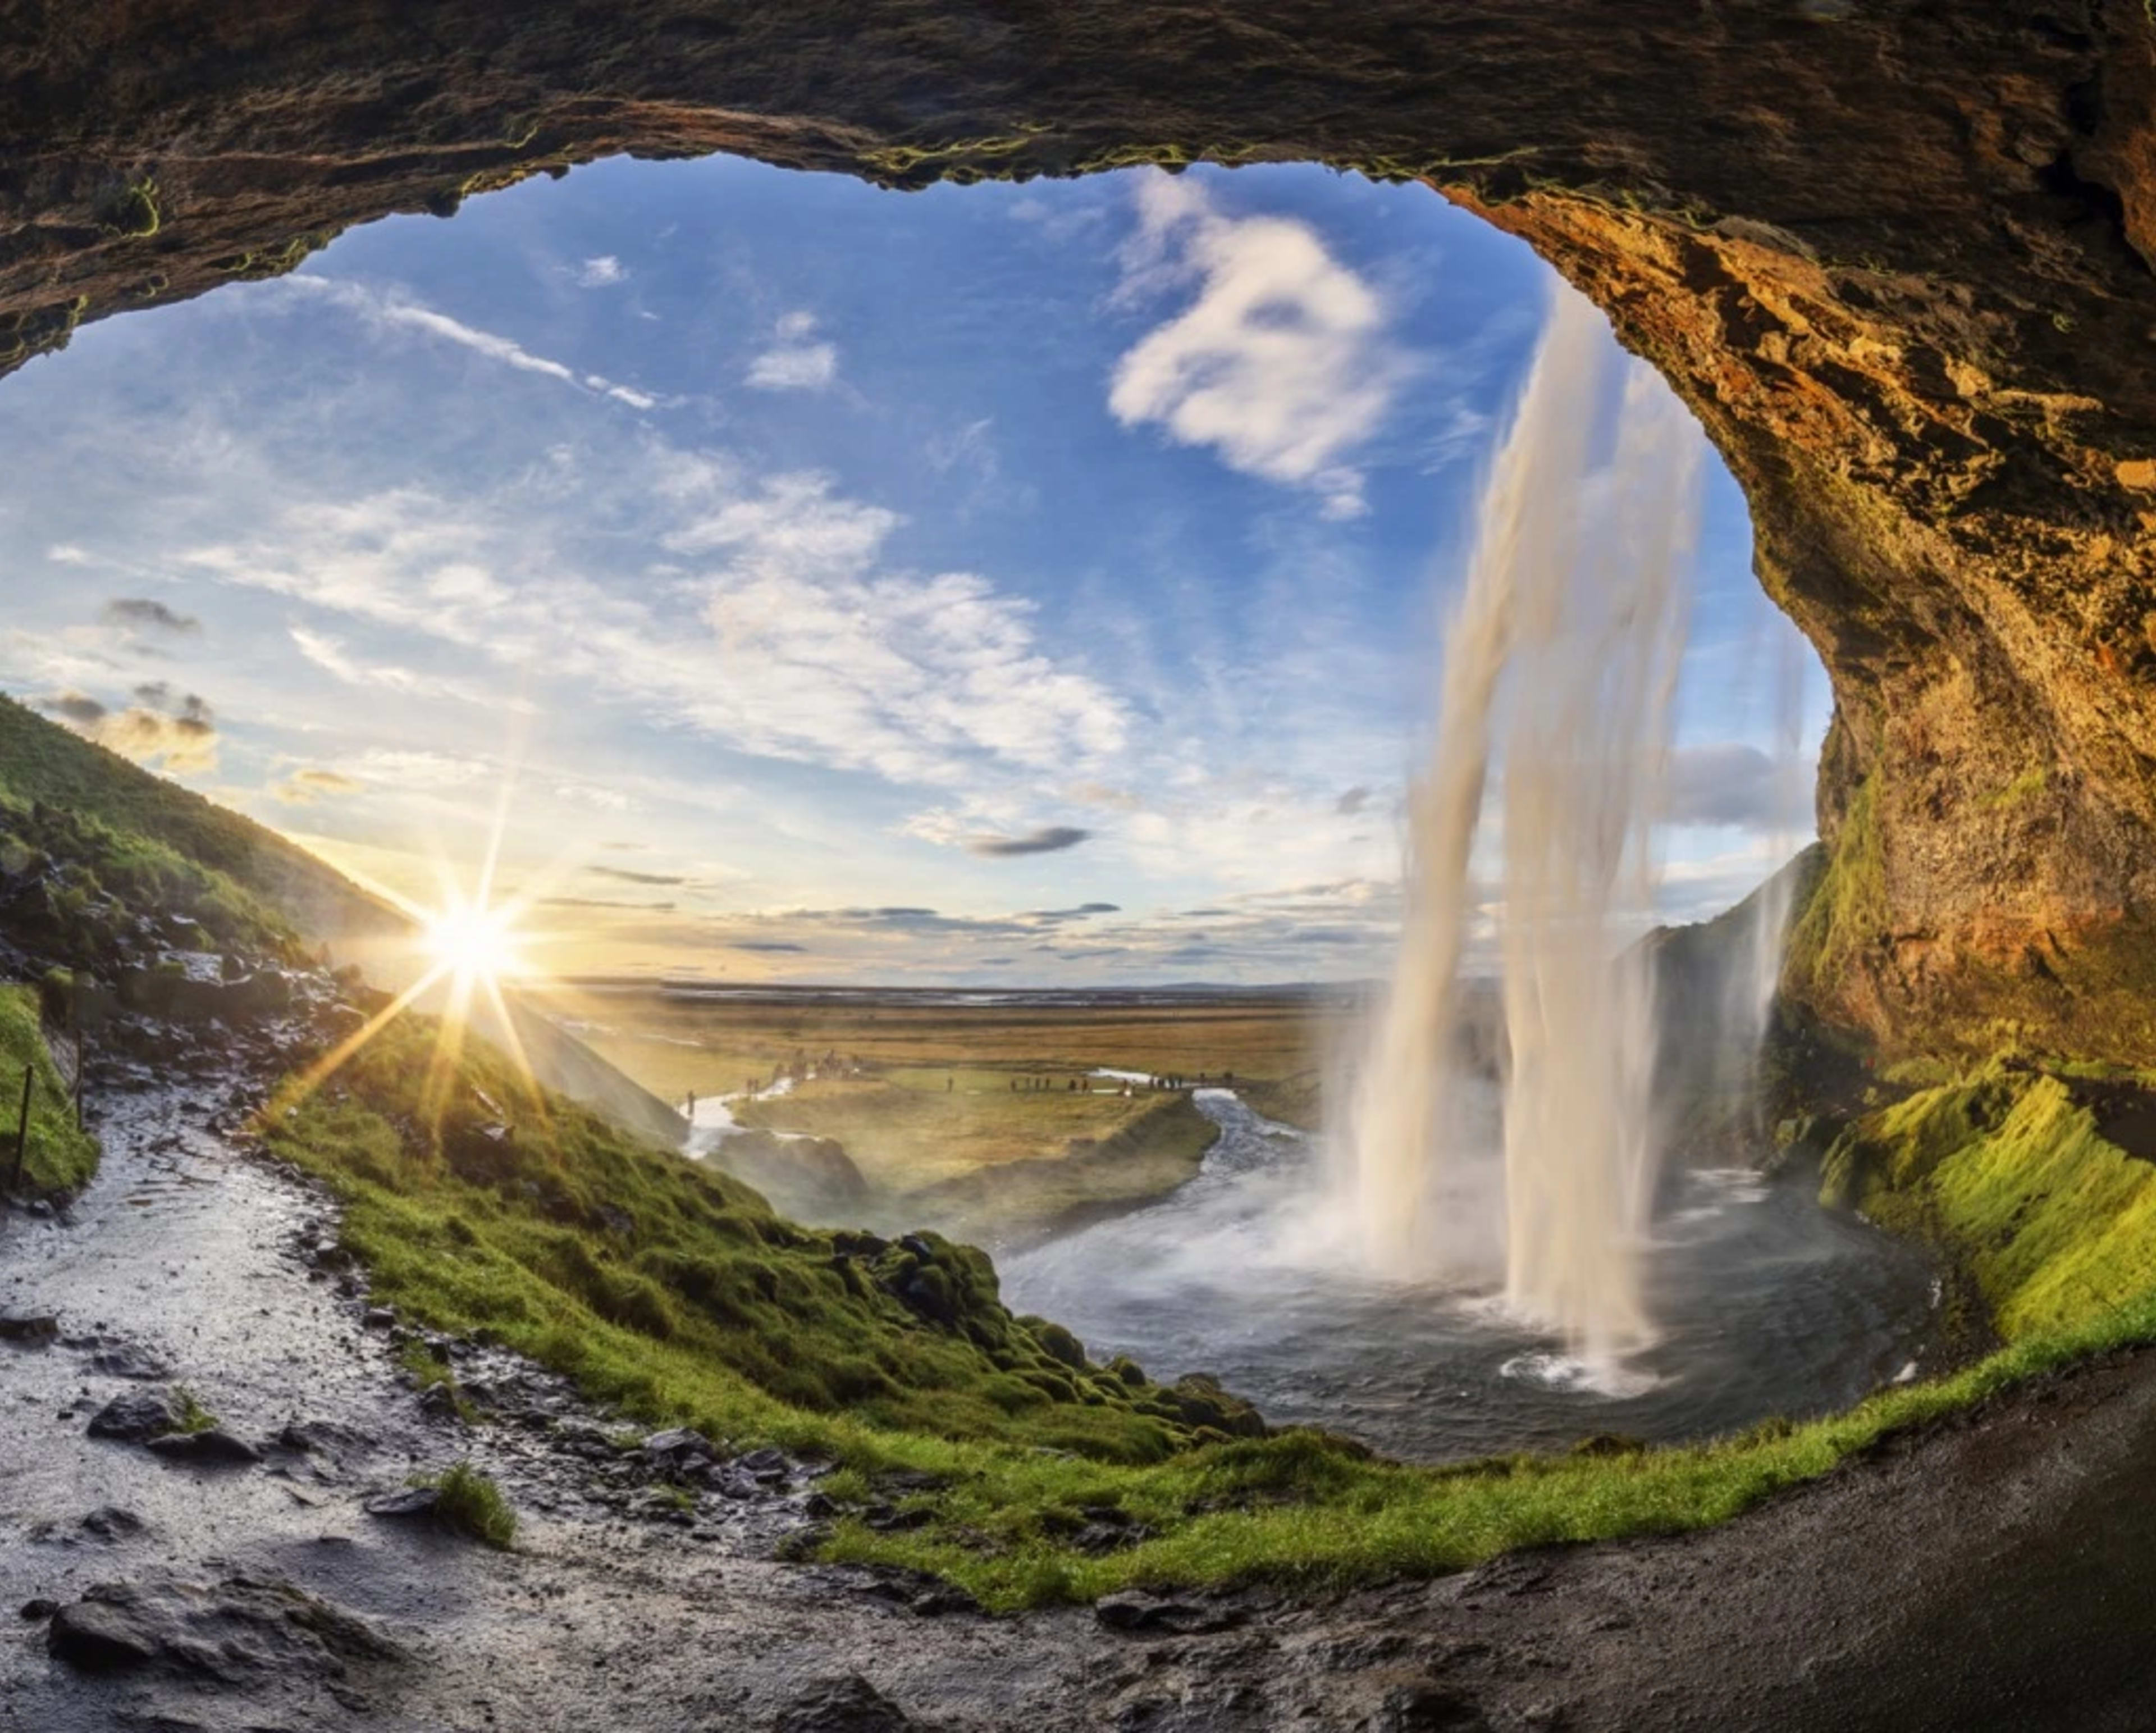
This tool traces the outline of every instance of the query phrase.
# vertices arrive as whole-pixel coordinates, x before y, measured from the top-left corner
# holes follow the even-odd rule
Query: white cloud
[[[529,702],[454,680],[424,674],[393,664],[364,661],[351,654],[339,639],[304,626],[288,626],[289,635],[304,659],[342,684],[421,697],[441,697],[484,708],[529,712],[536,707]],[[495,592],[470,569],[449,566],[435,573],[428,589],[439,601],[455,597],[483,604]]]
[[[883,544],[901,520],[891,511],[838,495],[827,477],[800,473],[747,480],[728,459],[655,447],[639,469],[654,540],[677,559],[663,584],[641,573],[621,590],[558,568],[548,526],[511,506],[485,511],[406,488],[346,503],[310,502],[286,509],[257,541],[196,548],[178,558],[202,574],[432,639],[545,681],[564,682],[754,755],[871,772],[901,784],[967,787],[991,768],[1094,774],[1126,744],[1131,718],[1113,692],[1050,656],[1035,633],[1031,605],[973,573],[912,573],[883,568]],[[390,690],[458,692],[404,669],[362,663],[331,634],[305,625],[290,629],[301,654],[341,681]]]
[[[770,390],[822,390],[830,386],[837,377],[838,353],[833,342],[812,341],[818,322],[814,314],[800,310],[783,315],[775,324],[776,345],[754,357],[746,373],[746,383],[755,388]]]
[[[302,273],[275,280],[288,292],[316,296],[352,311],[378,327],[409,330],[454,344],[516,369],[546,377],[613,399],[639,410],[654,407],[658,400],[649,394],[593,373],[582,374],[562,362],[533,353],[511,338],[472,327],[411,300],[345,280]]]
[[[1181,313],[1152,332],[1119,359],[1111,378],[1109,409],[1125,426],[1158,423],[1178,443],[1210,447],[1230,469],[1318,494],[1327,517],[1352,517],[1366,511],[1363,476],[1349,459],[1382,425],[1409,365],[1388,339],[1389,312],[1378,292],[1334,258],[1307,224],[1276,217],[1229,218],[1216,210],[1204,188],[1187,178],[1154,173],[1138,183],[1139,230],[1125,251],[1124,298],[1150,298],[1168,286],[1195,283],[1198,296]]]
[[[460,787],[498,777],[496,768],[483,760],[423,750],[378,748],[367,749],[357,762],[360,779],[403,789],[439,789]]]
[[[47,549],[47,558],[53,563],[69,565],[83,566],[90,563],[90,557],[82,548],[71,544],[55,544]]]
[[[625,280],[629,274],[618,258],[612,255],[603,255],[584,260],[578,275],[578,281],[580,286],[588,289],[615,285]]]

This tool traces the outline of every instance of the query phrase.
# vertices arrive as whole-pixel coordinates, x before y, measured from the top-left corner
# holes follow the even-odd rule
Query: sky
[[[1471,548],[1476,491],[1532,349],[1552,274],[1524,248],[1419,187],[1381,186],[1309,166],[1128,174],[901,193],[717,157],[695,163],[605,162],[469,201],[455,219],[393,218],[346,234],[290,276],[90,326],[1,390],[1,688],[424,908],[474,878],[498,826],[501,888],[526,902],[527,955],[552,969],[761,980],[1055,985],[1348,980],[1381,972],[1399,915],[1404,792],[1429,744],[1445,615]],[[1738,899],[1794,847],[1829,696],[1815,660],[1758,589],[1742,497],[1709,464],[1662,856],[1664,915],[1699,919]],[[1802,682],[1801,764],[1776,752],[1792,681]]]

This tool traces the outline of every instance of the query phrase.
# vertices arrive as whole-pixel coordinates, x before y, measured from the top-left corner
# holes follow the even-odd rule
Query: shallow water
[[[1277,1423],[1321,1423],[1409,1460],[1445,1460],[1527,1448],[1559,1448],[1599,1432],[1661,1441],[1722,1435],[1775,1415],[1800,1417],[1842,1407],[1921,1360],[1933,1334],[1934,1273],[1921,1253],[1851,1217],[1821,1210],[1803,1185],[1771,1184],[1745,1170],[1692,1171],[1670,1182],[1655,1222],[1647,1289],[1656,1341],[1618,1366],[1590,1370],[1563,1357],[1558,1344],[1505,1314],[1497,1289],[1378,1281],[1358,1273],[1347,1256],[1316,1256],[1293,1229],[1317,1208],[1317,1153],[1309,1137],[1256,1114],[1229,1091],[1199,1090],[1197,1104],[1223,1129],[1199,1176],[1164,1201],[1011,1257],[1004,1266],[1004,1295],[1014,1309],[1050,1316],[1080,1334],[1096,1358],[1127,1353],[1158,1377],[1210,1372]]]

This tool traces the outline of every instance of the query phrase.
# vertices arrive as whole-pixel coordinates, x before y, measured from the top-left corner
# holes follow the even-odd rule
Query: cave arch
[[[798,3],[663,0],[394,8],[341,0],[264,13],[232,0],[15,8],[0,52],[0,370],[61,346],[80,322],[288,270],[341,229],[396,211],[452,213],[465,196],[605,156],[736,153],[902,186],[1156,163],[1311,160],[1430,186],[1527,241],[1595,300],[1694,409],[1753,503],[1760,579],[1820,650],[1838,697],[1819,797],[1832,865],[1800,930],[1789,985],[1815,1010],[1906,1048],[2031,1042],[2092,1057],[2156,1061],[2156,31],[2141,0],[2071,0],[2010,15],[1991,0],[1268,0]]]

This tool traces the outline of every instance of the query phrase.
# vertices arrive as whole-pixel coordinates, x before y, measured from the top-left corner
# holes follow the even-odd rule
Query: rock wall
[[[451,213],[468,194],[613,152],[680,157],[724,150],[901,185],[1156,163],[1313,159],[1430,185],[1531,243],[1599,301],[1691,404],[1753,502],[1762,581],[1820,649],[1840,706],[1820,783],[1820,821],[1833,857],[1789,983],[1818,1011],[1906,1046],[2024,1042],[2149,1061],[2156,1053],[2156,593],[2150,534],[2156,514],[2156,23],[2142,0],[2005,7],[1989,0],[660,0],[243,4],[239,0],[0,1],[0,366],[59,347],[81,321],[289,269],[341,228],[394,210]]]

